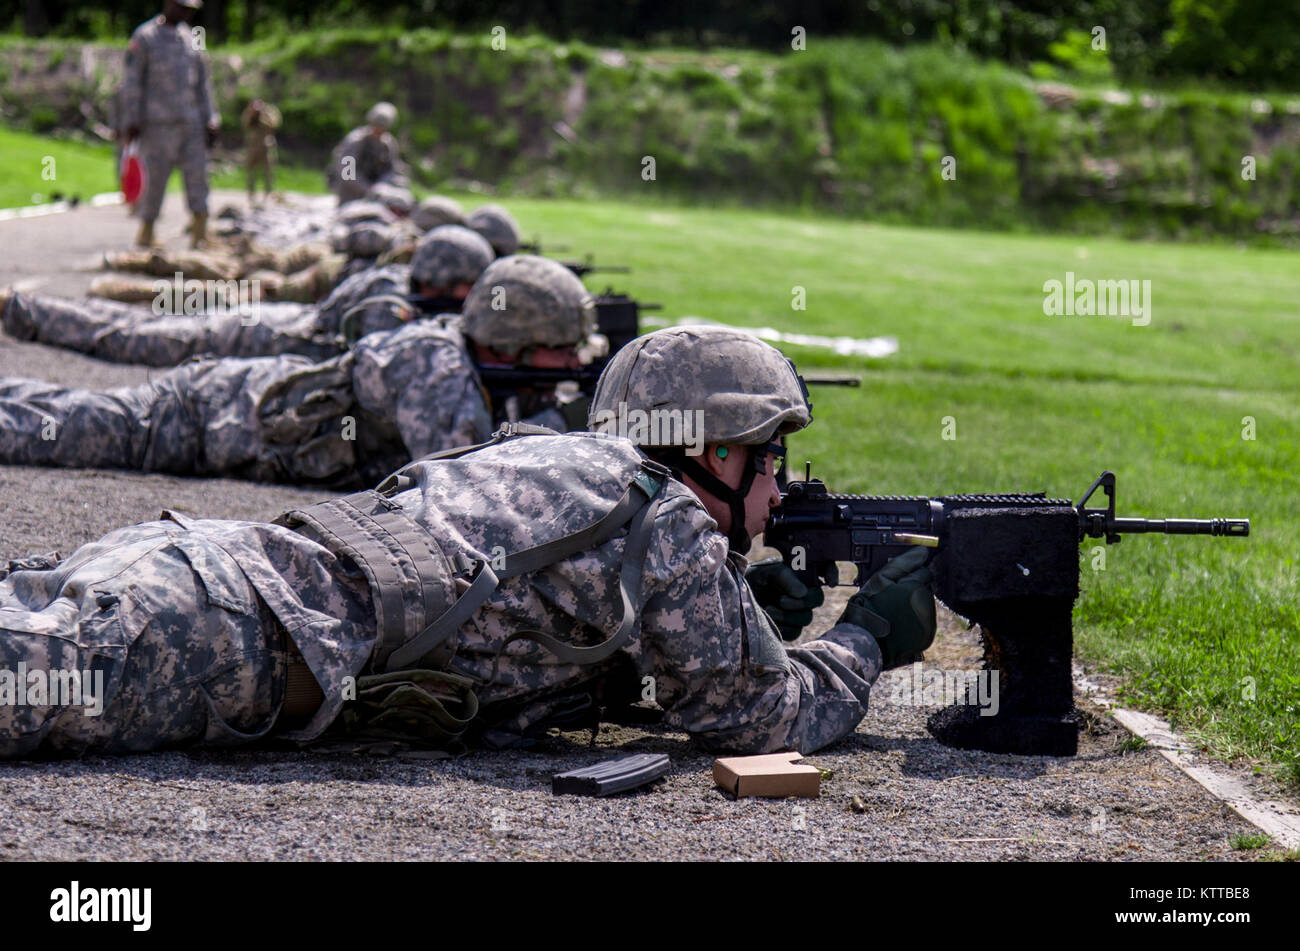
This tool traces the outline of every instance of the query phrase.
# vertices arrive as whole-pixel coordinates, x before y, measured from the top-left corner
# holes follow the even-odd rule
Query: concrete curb
[[[61,201],[45,204],[5,209],[0,209],[0,221],[37,217],[70,211],[79,206],[67,201]],[[85,204],[90,207],[97,207],[120,204],[124,203],[124,196],[119,192],[95,194]]]
[[[1216,771],[1208,766],[1196,763],[1192,744],[1173,730],[1170,724],[1152,715],[1117,707],[1107,698],[1104,688],[1088,680],[1077,663],[1073,669],[1074,684],[1085,696],[1111,711],[1117,721],[1135,735],[1140,737],[1186,775],[1194,780],[1244,819],[1271,836],[1277,844],[1287,849],[1300,849],[1300,814],[1287,803],[1258,799],[1240,780]]]

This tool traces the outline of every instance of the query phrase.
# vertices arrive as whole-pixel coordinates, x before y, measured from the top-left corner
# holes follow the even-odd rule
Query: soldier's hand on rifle
[[[783,638],[788,641],[796,640],[804,627],[811,623],[813,609],[820,606],[825,599],[821,586],[809,588],[802,582],[791,568],[778,559],[753,563],[746,572],[746,580],[753,591],[759,605],[766,611]]]
[[[915,547],[894,558],[867,580],[850,600],[839,620],[865,628],[875,637],[881,649],[886,670],[915,662],[933,642],[937,627],[935,603],[931,586],[931,573],[926,565],[932,550],[922,547]]]
[[[138,125],[133,125],[126,128],[125,133],[125,142],[128,144],[132,142],[140,136],[140,129]]]

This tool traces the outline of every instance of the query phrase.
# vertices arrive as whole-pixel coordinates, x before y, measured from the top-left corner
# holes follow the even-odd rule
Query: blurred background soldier
[[[255,203],[257,174],[261,172],[265,181],[265,189],[268,200],[274,190],[273,164],[276,145],[275,130],[280,127],[281,115],[276,107],[254,98],[244,110],[241,121],[245,136],[245,163],[247,175],[249,203]]]
[[[83,352],[107,361],[171,368],[197,355],[241,357],[273,356],[292,352],[322,361],[343,352],[359,338],[376,331],[398,328],[404,320],[420,317],[425,302],[436,302],[443,313],[458,313],[471,288],[494,258],[490,246],[478,234],[460,226],[448,225],[434,229],[420,239],[409,264],[394,264],[357,274],[342,283],[319,305],[232,300],[225,306],[199,313],[156,313],[153,309],[93,298],[77,300],[0,290],[0,328],[11,336]],[[412,308],[392,307],[389,296],[412,302]]]
[[[371,108],[366,117],[366,124],[351,131],[334,150],[330,169],[327,178],[330,189],[337,195],[340,204],[364,198],[373,185],[382,182],[403,187],[407,186],[406,167],[398,158],[398,144],[389,131],[397,120],[397,108],[388,102],[380,102]]]
[[[521,235],[518,223],[505,208],[497,204],[487,204],[477,208],[467,216],[465,222],[466,226],[482,235],[491,245],[498,256],[510,256],[521,249]]]
[[[464,319],[453,316],[414,320],[415,307],[389,294],[372,303],[396,312],[388,322],[394,328],[364,335],[348,352],[320,361],[294,354],[253,358],[202,358],[189,361],[138,386],[95,391],[18,378],[0,378],[0,464],[113,468],[337,486],[371,485],[401,465],[427,453],[483,441],[511,412],[525,396],[533,416],[522,421],[554,427],[585,416],[585,403],[556,392],[549,406],[538,400],[527,369],[579,372],[583,361],[579,351],[595,329],[594,300],[579,279],[560,263],[539,257],[517,256],[494,262],[484,271],[464,302]],[[482,364],[519,371],[518,392],[494,401],[478,374]]]
[[[194,218],[190,227],[193,246],[200,247],[206,238],[208,205],[207,150],[215,142],[220,125],[208,70],[201,51],[202,43],[188,25],[202,5],[201,0],[167,0],[163,13],[138,27],[131,38],[126,57],[122,124],[126,129],[126,143],[139,139],[147,182],[136,211],[142,222],[136,243],[144,247],[154,243],[154,228],[173,167],[180,164],[188,206]]]

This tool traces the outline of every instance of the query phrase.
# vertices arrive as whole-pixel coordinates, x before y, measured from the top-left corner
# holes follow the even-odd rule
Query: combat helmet
[[[366,124],[385,130],[390,130],[397,120],[397,108],[391,103],[382,100],[371,107],[366,116]]]
[[[374,258],[382,254],[392,246],[396,233],[391,226],[375,221],[364,221],[335,232],[332,238],[332,246],[335,251],[353,258]]]
[[[757,475],[766,467],[764,448],[777,437],[806,427],[813,421],[806,386],[790,360],[766,342],[740,330],[717,325],[666,328],[634,339],[614,356],[600,376],[590,410],[589,430],[630,436],[634,441],[666,459],[731,508],[732,522],[729,538],[733,550],[745,553],[752,544],[744,524],[744,501]],[[651,441],[664,430],[660,427],[619,427],[622,420],[675,414],[700,421],[693,444],[747,447],[749,462],[738,488],[727,486],[680,447],[654,445]]]
[[[434,195],[421,200],[411,215],[412,222],[424,233],[442,225],[465,225],[465,217],[461,204],[450,198]]]
[[[417,242],[409,264],[412,287],[419,283],[437,287],[443,287],[463,282],[474,284],[494,259],[492,248],[484,238],[476,232],[458,225],[449,224],[436,227],[426,233]]]
[[[365,221],[375,221],[385,223],[393,223],[397,218],[386,205],[379,201],[368,199],[349,202],[340,207],[336,213],[336,221],[349,226]]]
[[[466,225],[486,238],[498,255],[502,257],[515,254],[519,249],[521,237],[517,222],[502,206],[495,204],[489,204],[478,207],[466,217]]]
[[[414,196],[408,189],[385,181],[380,181],[371,185],[366,194],[367,200],[378,202],[395,215],[404,217],[410,214],[415,206]]]
[[[530,255],[516,255],[498,259],[487,267],[466,298],[462,312],[464,333],[477,343],[504,353],[516,353],[530,346],[562,347],[579,345],[595,329],[595,307],[593,297],[579,279],[565,266],[554,260]]]

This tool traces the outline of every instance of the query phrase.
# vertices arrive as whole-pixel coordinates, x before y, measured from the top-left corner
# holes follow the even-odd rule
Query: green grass
[[[1231,848],[1241,851],[1248,850],[1256,850],[1264,848],[1272,843],[1272,837],[1264,833],[1245,834],[1245,833],[1231,835],[1230,842]]]
[[[54,193],[61,192],[66,196],[79,195],[84,201],[94,194],[116,190],[112,147],[49,138],[0,127],[0,154],[4,155],[5,176],[0,177],[0,209],[49,202]]]
[[[1139,752],[1148,748],[1148,743],[1143,737],[1132,735],[1125,738],[1119,745],[1119,750],[1123,753]]]
[[[1271,862],[1300,862],[1300,849],[1292,849],[1290,850],[1274,850],[1260,856],[1260,861]]]
[[[814,460],[814,471],[837,491],[888,493],[1040,490],[1076,500],[1105,467],[1117,471],[1121,515],[1252,518],[1250,539],[1132,537],[1106,549],[1104,570],[1096,570],[1092,542],[1081,549],[1082,593],[1076,612],[1076,653],[1123,675],[1125,703],[1164,714],[1217,755],[1257,760],[1300,789],[1300,484],[1300,270],[1294,252],[1202,245],[895,228],[814,217],[672,206],[649,183],[636,203],[503,198],[530,238],[635,269],[628,275],[591,275],[589,287],[615,286],[666,306],[662,316],[700,315],[729,323],[835,335],[898,337],[900,353],[876,363],[793,346],[789,351],[804,369],[851,369],[865,376],[861,390],[816,389],[813,426],[792,439],[792,461]],[[1043,314],[1043,283],[1073,270],[1078,278],[1151,280],[1151,325],[1104,317],[1050,317]],[[807,311],[791,310],[793,286],[806,288]],[[955,418],[957,439],[943,440],[944,417]],[[1255,419],[1256,439],[1241,439],[1246,416]],[[306,184],[319,189],[319,174],[302,172]],[[17,136],[0,132],[4,153]],[[460,195],[468,207],[485,199]]]
[[[885,361],[867,362],[812,349],[788,348],[802,368],[854,369],[865,376],[862,390],[816,389],[813,427],[793,438],[791,460],[813,459],[814,471],[839,491],[909,493],[1039,490],[1076,500],[1105,467],[1117,472],[1120,513],[1153,517],[1250,517],[1250,539],[1142,536],[1105,549],[1105,570],[1094,570],[1093,543],[1081,548],[1082,594],[1076,610],[1076,652],[1125,676],[1124,702],[1163,713],[1221,757],[1245,756],[1274,766],[1279,778],[1300,789],[1300,522],[1294,511],[1300,492],[1300,271],[1294,253],[1232,247],[910,229],[731,210],[699,210],[654,203],[650,184],[643,204],[505,199],[529,235],[635,269],[631,275],[588,278],[594,290],[612,282],[641,298],[665,303],[664,316],[699,315],[730,323],[827,334],[897,336],[901,352]],[[1121,318],[1045,316],[1042,285],[1069,270],[1079,278],[1151,280],[1152,321],[1143,328]],[[792,286],[807,289],[807,311],[791,310]],[[942,439],[943,419],[956,419],[957,440]],[[1255,419],[1256,439],[1241,439],[1246,415]]]
[[[6,175],[0,179],[0,208],[12,208],[48,202],[56,192],[67,197],[78,195],[85,201],[95,194],[118,190],[113,145],[50,138],[0,127],[0,154],[4,154]],[[278,166],[276,170],[276,187],[281,190],[320,191],[324,188],[322,170]],[[228,162],[215,163],[211,183],[214,188],[243,189],[247,185],[243,169]],[[169,191],[177,192],[182,189],[180,174],[176,170],[169,183]],[[47,168],[52,170],[53,179],[45,178]]]

